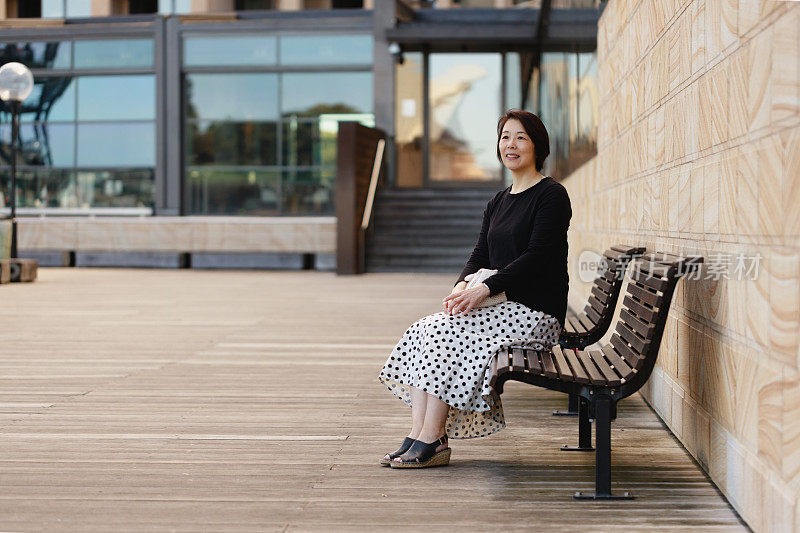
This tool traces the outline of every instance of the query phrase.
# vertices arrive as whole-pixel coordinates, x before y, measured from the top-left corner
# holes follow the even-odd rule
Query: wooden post
[[[339,126],[337,150],[337,171],[335,188],[335,209],[337,220],[337,274],[349,275],[362,273],[364,269],[362,257],[364,244],[360,229],[378,142],[385,135],[381,130],[367,127],[355,122],[340,122]]]

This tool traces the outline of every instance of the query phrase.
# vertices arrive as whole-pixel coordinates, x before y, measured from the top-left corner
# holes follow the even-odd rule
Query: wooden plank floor
[[[452,275],[374,275],[338,278],[330,273],[301,272],[289,273],[79,269],[41,269],[37,283],[0,285],[0,531],[278,531],[317,530],[366,531],[384,527],[411,529],[528,530],[586,531],[637,530],[746,530],[736,515],[639,397],[624,402],[613,430],[615,485],[635,492],[637,501],[602,503],[572,501],[573,490],[592,490],[594,454],[558,452],[559,445],[576,441],[576,420],[547,416],[554,408],[563,407],[564,396],[511,382],[503,399],[509,428],[488,438],[454,442],[451,467],[418,471],[399,471],[378,467],[378,457],[395,448],[407,431],[410,411],[377,382],[377,373],[395,342],[411,322],[438,309],[440,299],[452,284]]]

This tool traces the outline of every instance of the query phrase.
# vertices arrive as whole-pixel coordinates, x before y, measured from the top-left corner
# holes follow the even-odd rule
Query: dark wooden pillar
[[[337,170],[335,196],[335,209],[337,221],[337,274],[343,275],[360,274],[363,270],[360,259],[363,243],[361,225],[378,143],[386,135],[380,130],[367,127],[355,122],[340,122],[339,127],[337,153]]]

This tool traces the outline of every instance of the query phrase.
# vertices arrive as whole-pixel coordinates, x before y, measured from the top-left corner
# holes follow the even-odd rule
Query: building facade
[[[552,169],[563,173],[576,166],[596,148],[597,99],[595,37],[599,10],[587,1],[563,2],[551,12],[551,40],[536,41],[542,5],[528,2],[437,2],[435,9],[394,2],[163,0],[45,0],[28,2],[0,1],[0,62],[19,61],[33,69],[35,92],[22,104],[17,203],[22,219],[20,249],[40,253],[79,252],[91,241],[92,253],[165,252],[211,251],[175,236],[160,242],[147,235],[110,238],[108,244],[63,231],[64,223],[89,228],[82,216],[96,217],[94,224],[130,226],[146,232],[150,226],[244,224],[269,243],[273,223],[279,229],[296,216],[308,240],[286,249],[256,245],[218,251],[330,254],[336,249],[328,226],[335,224],[333,197],[338,122],[346,120],[380,128],[389,135],[388,182],[397,187],[500,187],[505,182],[501,166],[494,156],[494,123],[503,109],[523,106],[540,113],[553,134]],[[0,111],[0,158],[10,161],[10,115]],[[558,37],[574,16],[590,31],[579,38]],[[468,27],[482,27],[490,37],[465,34]],[[190,217],[167,221],[162,217]]]

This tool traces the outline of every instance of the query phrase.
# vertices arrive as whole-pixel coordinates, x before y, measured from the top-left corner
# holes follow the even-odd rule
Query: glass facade
[[[332,215],[334,211],[333,186],[335,178],[338,122],[351,119],[372,126],[372,35],[290,36],[253,36],[187,37],[184,42],[185,157],[188,213],[208,215]],[[228,69],[247,65],[268,67],[270,71],[232,72]],[[202,68],[203,72],[193,72],[192,68]]]
[[[91,16],[92,0],[41,0],[41,14],[42,18],[68,18],[87,17]],[[29,0],[18,0],[21,1],[31,1]]]
[[[173,213],[220,215],[332,215],[339,122],[346,120],[373,125],[373,36],[367,26],[355,31],[320,29],[255,32],[252,22],[242,22],[243,30],[230,30],[225,22],[191,24],[172,18],[178,25],[163,24],[167,38],[154,40],[150,23],[124,29],[126,35],[111,39],[108,26],[78,24],[81,31],[62,41],[43,31],[38,39],[0,43],[0,64],[18,60],[33,69],[36,87],[22,107],[17,163],[20,171],[20,206],[58,208],[137,207],[146,212],[158,208]],[[506,175],[495,154],[495,121],[503,109],[522,107],[539,113],[551,134],[551,153],[544,171],[562,177],[596,153],[597,73],[596,54],[544,53],[541,64],[523,84],[523,70],[530,62],[529,52],[455,53],[405,51],[396,67],[394,152],[391,164],[399,186],[499,185]],[[43,0],[42,16],[64,17],[88,9],[82,0]],[[10,115],[0,103],[0,166],[10,163]],[[190,10],[190,0],[158,0],[159,12],[172,14]],[[8,192],[0,196],[0,207],[8,205]]]
[[[0,46],[0,62],[21,61],[35,70],[34,92],[24,101],[21,109],[17,159],[18,170],[17,205],[21,207],[82,209],[119,207],[152,209],[154,202],[154,175],[156,156],[156,83],[154,74],[126,74],[125,69],[153,67],[153,42],[145,39],[7,43]],[[10,164],[11,118],[6,105],[0,106],[0,165]],[[7,206],[9,201],[7,181],[11,178],[6,175],[0,205]],[[111,69],[119,73],[91,73],[95,69]]]
[[[273,36],[244,36],[240,37],[189,37],[184,40],[184,66],[198,66],[226,64],[231,65],[277,65],[277,38]]]
[[[192,4],[192,0],[158,0],[158,12],[162,14],[180,14],[191,13]]]
[[[518,52],[494,53],[434,53],[408,52],[403,55],[403,62],[396,66],[395,108],[397,168],[396,184],[401,187],[440,186],[467,184],[494,186],[502,182],[505,171],[496,156],[496,123],[503,109],[522,107],[521,56]],[[427,82],[427,95],[424,88]]]
[[[526,104],[526,108],[538,114],[548,129],[551,145],[551,154],[545,165],[545,171],[558,176],[566,176],[596,154],[597,148],[598,95],[597,64],[597,53],[543,53],[540,70],[534,72],[530,80]]]

